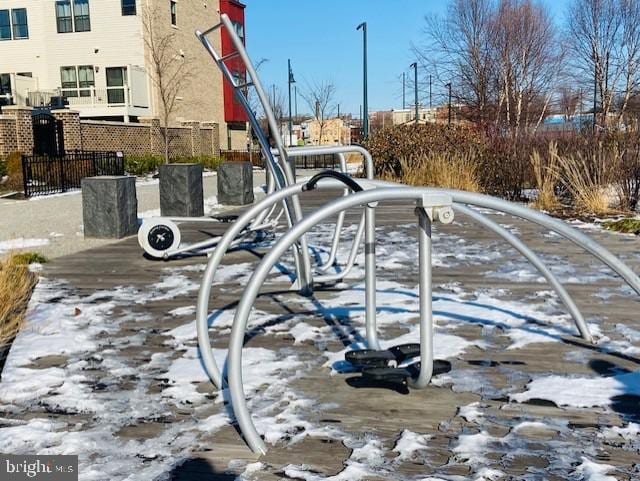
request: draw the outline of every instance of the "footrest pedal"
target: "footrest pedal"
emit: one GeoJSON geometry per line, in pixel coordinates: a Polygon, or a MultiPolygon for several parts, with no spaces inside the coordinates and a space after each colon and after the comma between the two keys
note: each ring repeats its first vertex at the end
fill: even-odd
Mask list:
{"type": "Polygon", "coordinates": [[[386,350],[361,349],[345,352],[345,360],[355,366],[370,367],[376,367],[383,368],[388,366],[389,362],[395,361],[395,356],[390,352],[386,350]]]}
{"type": "Polygon", "coordinates": [[[405,368],[395,368],[383,367],[381,368],[378,367],[374,368],[365,368],[362,372],[362,377],[372,382],[385,383],[404,383],[407,378],[411,377],[411,372],[405,368]]]}

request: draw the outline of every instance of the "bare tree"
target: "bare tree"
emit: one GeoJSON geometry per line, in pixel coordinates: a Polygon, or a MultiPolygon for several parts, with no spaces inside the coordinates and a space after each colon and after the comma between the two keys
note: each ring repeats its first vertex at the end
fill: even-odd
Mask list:
{"type": "Polygon", "coordinates": [[[569,9],[567,29],[575,68],[581,75],[584,85],[594,86],[597,111],[602,112],[605,118],[617,108],[617,121],[622,119],[629,105],[631,99],[637,92],[640,86],[640,3],[636,0],[574,0],[569,9]]]}
{"type": "Polygon", "coordinates": [[[162,121],[161,132],[164,143],[164,152],[165,162],[169,162],[169,147],[171,139],[169,133],[169,123],[172,115],[175,111],[177,106],[176,101],[179,94],[187,85],[190,79],[193,68],[192,60],[186,57],[182,51],[177,48],[177,39],[175,30],[169,27],[169,12],[157,6],[147,6],[142,13],[142,20],[144,32],[144,42],[146,51],[151,67],[150,77],[155,89],[161,112],[162,121]]]}
{"type": "Polygon", "coordinates": [[[335,102],[336,86],[330,81],[320,81],[322,82],[307,83],[307,88],[301,95],[311,110],[313,118],[316,120],[319,126],[319,144],[323,143],[324,130],[328,120],[333,116],[336,106],[335,102]]]}
{"type": "Polygon", "coordinates": [[[490,49],[491,23],[494,13],[491,0],[452,0],[444,19],[434,16],[426,17],[426,26],[425,30],[426,42],[420,46],[414,46],[413,49],[423,65],[433,74],[439,84],[452,83],[457,103],[467,104],[474,121],[481,122],[487,121],[491,114],[491,86],[494,64],[490,49]]]}
{"type": "Polygon", "coordinates": [[[581,101],[581,91],[579,90],[577,91],[572,89],[568,86],[562,86],[559,91],[559,106],[564,116],[565,121],[569,121],[573,115],[575,115],[581,101]]]}
{"type": "Polygon", "coordinates": [[[511,127],[514,135],[518,136],[523,126],[532,126],[534,131],[543,120],[553,93],[552,87],[558,79],[563,59],[554,25],[548,13],[542,5],[534,3],[530,0],[501,0],[492,22],[493,33],[492,40],[493,56],[496,67],[496,85],[498,94],[496,122],[511,127]]]}

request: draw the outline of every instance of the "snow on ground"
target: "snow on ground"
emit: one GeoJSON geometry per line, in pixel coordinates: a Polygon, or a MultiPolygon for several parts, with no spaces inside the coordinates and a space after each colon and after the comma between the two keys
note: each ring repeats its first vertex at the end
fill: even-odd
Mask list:
{"type": "Polygon", "coordinates": [[[35,238],[17,238],[1,241],[0,242],[0,255],[8,251],[16,249],[23,249],[36,247],[40,247],[46,245],[50,243],[49,239],[35,238]]]}
{"type": "MultiPolygon", "coordinates": [[[[213,392],[203,369],[196,341],[194,298],[204,265],[201,260],[191,266],[162,268],[162,279],[147,286],[125,286],[80,297],[71,286],[42,278],[30,303],[29,322],[14,342],[0,385],[0,409],[8,415],[0,421],[0,451],[17,453],[79,454],[82,480],[158,480],[193,450],[206,448],[212,435],[232,422],[232,413],[226,409],[229,392],[213,392]],[[165,319],[173,319],[170,329],[148,314],[153,303],[185,298],[185,305],[169,311],[165,319]],[[139,425],[156,426],[157,432],[148,439],[122,433],[139,425]],[[38,365],[53,356],[65,359],[63,363],[38,365]],[[47,411],[65,415],[58,422],[47,417],[47,411]],[[153,335],[162,335],[162,342],[148,343],[153,335]],[[124,356],[124,350],[135,350],[136,356],[124,356]]],[[[291,313],[279,316],[254,308],[248,323],[251,335],[292,337],[289,347],[276,350],[249,346],[243,350],[243,374],[249,407],[258,430],[269,444],[297,443],[306,437],[333,438],[352,450],[340,474],[327,478],[295,459],[282,471],[291,478],[309,480],[357,480],[374,477],[390,478],[401,463],[427,462],[437,431],[428,433],[402,429],[392,442],[381,439],[373,430],[362,437],[340,426],[313,422],[324,408],[292,387],[292,382],[310,369],[324,365],[327,373],[342,371],[345,350],[363,347],[364,315],[363,255],[340,290],[310,299],[298,297],[287,301],[291,313]],[[320,355],[311,360],[299,357],[297,344],[316,346],[320,355]],[[348,339],[343,350],[325,349],[341,335],[348,339]]],[[[638,434],[638,424],[606,427],[596,435],[597,443],[558,419],[531,419],[524,415],[504,420],[492,416],[487,400],[505,396],[515,406],[533,399],[545,399],[565,407],[610,409],[612,399],[621,395],[640,395],[640,373],[622,372],[606,377],[528,375],[504,366],[513,384],[494,388],[477,367],[460,363],[451,372],[436,379],[434,385],[481,396],[483,400],[458,406],[455,421],[466,424],[451,446],[455,462],[469,466],[472,480],[500,480],[506,475],[492,464],[492,456],[540,455],[541,448],[552,461],[552,472],[568,474],[568,465],[576,479],[599,481],[615,480],[615,468],[595,461],[599,444],[615,438],[631,444],[638,434]],[[551,440],[527,438],[531,432],[552,432],[551,440]],[[498,434],[492,429],[499,425],[507,434],[498,434]]],[[[509,299],[504,290],[469,290],[455,282],[434,288],[435,357],[456,362],[468,352],[480,353],[497,348],[515,351],[534,343],[555,343],[576,332],[574,324],[547,289],[530,294],[542,303],[509,299]],[[460,331],[469,326],[479,326],[481,335],[471,338],[460,331]]],[[[386,233],[379,247],[381,277],[377,284],[380,338],[384,346],[417,341],[419,313],[416,282],[402,282],[387,273],[400,269],[416,280],[415,225],[405,225],[386,233]]],[[[471,266],[500,261],[506,252],[462,238],[436,234],[434,259],[439,266],[471,266]]],[[[613,332],[603,332],[597,320],[589,319],[605,347],[632,351],[640,336],[639,332],[623,325],[616,325],[613,332]]],[[[212,292],[245,285],[254,265],[243,263],[219,267],[212,292]]],[[[209,318],[213,339],[227,338],[234,311],[214,309],[209,318]]],[[[317,229],[309,237],[321,260],[327,259],[328,227],[317,229]]],[[[338,254],[341,260],[347,257],[355,229],[352,225],[338,254]]],[[[252,477],[265,467],[258,462],[246,466],[244,477],[252,477]]],[[[223,368],[227,349],[215,347],[214,357],[223,368]]],[[[271,282],[285,282],[285,267],[271,275],[271,282]]],[[[566,269],[564,273],[586,283],[583,272],[566,269]]],[[[459,479],[443,473],[426,479],[459,479]]],[[[542,474],[534,469],[529,480],[542,474]]]]}

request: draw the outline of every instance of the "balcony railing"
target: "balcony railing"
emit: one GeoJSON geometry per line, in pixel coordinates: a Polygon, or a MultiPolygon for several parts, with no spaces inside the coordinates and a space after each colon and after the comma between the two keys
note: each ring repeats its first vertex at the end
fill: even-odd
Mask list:
{"type": "Polygon", "coordinates": [[[52,102],[52,98],[58,97],[65,97],[70,107],[76,106],[81,107],[128,107],[132,105],[131,100],[131,89],[127,86],[122,87],[110,87],[98,89],[93,87],[85,89],[57,89],[53,90],[28,92],[28,102],[30,106],[35,107],[49,106],[52,102]]]}

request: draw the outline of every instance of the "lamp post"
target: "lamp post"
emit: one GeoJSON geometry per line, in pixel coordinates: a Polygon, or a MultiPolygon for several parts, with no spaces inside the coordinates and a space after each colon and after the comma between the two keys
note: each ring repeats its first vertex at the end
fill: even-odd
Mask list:
{"type": "Polygon", "coordinates": [[[419,122],[418,89],[418,71],[417,62],[415,62],[410,65],[411,68],[414,68],[414,89],[415,111],[415,120],[417,126],[419,122]]]}
{"type": "Polygon", "coordinates": [[[452,86],[451,82],[450,82],[445,85],[448,87],[448,124],[449,128],[451,126],[452,114],[452,86]]]}
{"type": "Polygon", "coordinates": [[[369,131],[368,110],[368,102],[367,79],[367,24],[368,23],[364,22],[357,26],[357,31],[362,29],[363,33],[363,137],[367,139],[369,131]]]}
{"type": "Polygon", "coordinates": [[[289,136],[289,146],[293,145],[292,142],[292,105],[291,86],[295,81],[291,67],[291,62],[289,58],[288,63],[288,112],[289,116],[288,120],[289,136]]]}

